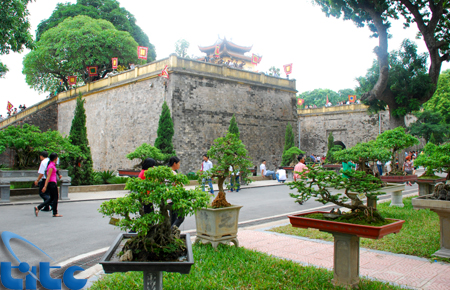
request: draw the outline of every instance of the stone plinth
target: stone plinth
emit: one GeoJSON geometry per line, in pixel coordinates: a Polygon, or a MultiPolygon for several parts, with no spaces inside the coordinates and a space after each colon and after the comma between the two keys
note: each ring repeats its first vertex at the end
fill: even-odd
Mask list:
{"type": "Polygon", "coordinates": [[[433,193],[434,188],[437,183],[444,182],[446,181],[446,178],[432,179],[427,179],[419,178],[415,181],[418,183],[419,189],[419,196],[423,196],[428,195],[433,193]]]}
{"type": "Polygon", "coordinates": [[[446,258],[450,258],[450,201],[440,200],[426,199],[426,197],[420,197],[412,199],[412,204],[415,209],[429,209],[437,213],[439,217],[440,221],[440,250],[434,253],[435,256],[446,258]]]}
{"type": "Polygon", "coordinates": [[[360,279],[359,276],[359,269],[360,253],[359,244],[360,238],[355,235],[332,232],[330,232],[334,238],[334,256],[333,263],[334,273],[334,277],[332,280],[333,284],[337,286],[350,286],[354,287],[358,285],[360,279]]]}

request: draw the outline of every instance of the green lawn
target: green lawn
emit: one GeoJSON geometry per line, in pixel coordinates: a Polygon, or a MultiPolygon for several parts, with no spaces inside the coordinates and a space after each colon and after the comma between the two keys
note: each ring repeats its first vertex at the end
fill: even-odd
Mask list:
{"type": "MultiPolygon", "coordinates": [[[[216,251],[209,245],[193,245],[195,263],[189,275],[183,275],[176,273],[164,273],[164,289],[249,289],[345,289],[340,287],[334,288],[330,281],[333,275],[330,271],[313,267],[307,267],[288,260],[284,260],[272,257],[265,254],[243,248],[220,245],[216,251]]],[[[95,290],[102,289],[127,290],[143,288],[143,272],[129,272],[106,275],[89,289],[95,290]]],[[[369,280],[361,279],[358,289],[404,289],[388,284],[369,280]]]]}
{"type": "MultiPolygon", "coordinates": [[[[400,232],[401,233],[388,235],[381,239],[377,240],[361,238],[360,243],[361,247],[401,254],[405,254],[428,258],[431,258],[433,253],[440,249],[439,241],[440,237],[439,228],[439,218],[437,214],[429,210],[414,210],[411,203],[411,199],[417,196],[402,199],[405,205],[405,208],[390,207],[390,202],[381,203],[377,206],[380,213],[386,218],[392,218],[406,220],[400,232]]],[[[304,236],[309,238],[333,241],[332,235],[315,229],[307,229],[295,228],[289,225],[271,229],[271,231],[290,235],[304,236]]]]}

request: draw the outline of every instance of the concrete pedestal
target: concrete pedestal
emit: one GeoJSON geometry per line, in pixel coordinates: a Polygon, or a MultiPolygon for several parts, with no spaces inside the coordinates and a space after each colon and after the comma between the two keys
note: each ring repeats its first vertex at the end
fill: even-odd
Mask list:
{"type": "Polygon", "coordinates": [[[442,210],[430,209],[435,212],[439,215],[440,223],[440,243],[441,249],[434,253],[435,256],[446,258],[450,258],[450,211],[442,210]]]}
{"type": "Polygon", "coordinates": [[[334,239],[334,258],[333,263],[334,273],[334,277],[332,281],[335,286],[349,286],[356,287],[359,283],[359,263],[360,253],[359,244],[360,238],[355,235],[345,234],[332,232],[334,239]]]}
{"type": "Polygon", "coordinates": [[[0,203],[9,203],[10,201],[10,184],[0,184],[0,203]]]}
{"type": "Polygon", "coordinates": [[[391,202],[390,206],[404,207],[404,205],[402,199],[402,191],[394,191],[396,192],[392,192],[391,198],[391,202]]]}
{"type": "Polygon", "coordinates": [[[418,178],[416,182],[418,183],[419,191],[419,196],[423,196],[428,195],[433,193],[435,185],[438,183],[445,182],[446,179],[445,178],[433,179],[426,179],[418,178]]]}
{"type": "Polygon", "coordinates": [[[144,278],[143,276],[144,281],[143,288],[145,290],[162,290],[163,288],[163,272],[153,272],[145,271],[143,272],[144,278]]]}
{"type": "Polygon", "coordinates": [[[70,198],[68,196],[69,190],[69,186],[71,185],[70,181],[66,180],[63,180],[61,183],[59,192],[60,196],[60,200],[70,200],[70,198]]]}

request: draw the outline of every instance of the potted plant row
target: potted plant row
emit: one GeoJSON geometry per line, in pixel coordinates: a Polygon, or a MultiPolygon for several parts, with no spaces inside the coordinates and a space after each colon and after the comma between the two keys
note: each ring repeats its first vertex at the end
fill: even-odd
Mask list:
{"type": "Polygon", "coordinates": [[[194,262],[189,234],[181,235],[179,230],[171,225],[169,210],[176,210],[179,216],[186,216],[194,213],[199,209],[207,206],[209,199],[208,194],[197,189],[187,190],[182,186],[188,184],[188,178],[182,174],[174,174],[168,166],[159,166],[145,170],[145,179],[135,178],[130,178],[127,182],[125,189],[130,191],[126,196],[104,202],[100,207],[99,212],[113,220],[115,225],[125,232],[130,231],[135,233],[120,233],[100,262],[106,273],[134,271],[144,271],[144,289],[148,289],[145,285],[152,284],[160,285],[156,289],[162,289],[162,271],[188,274],[194,262]],[[153,210],[145,211],[143,206],[150,206],[153,210]]]}
{"type": "Polygon", "coordinates": [[[355,286],[359,283],[359,245],[360,237],[375,239],[379,239],[391,233],[398,233],[402,227],[404,221],[382,217],[376,208],[363,204],[362,199],[366,197],[370,198],[382,194],[379,190],[382,184],[381,180],[363,171],[351,171],[346,173],[346,177],[333,171],[329,171],[321,167],[308,167],[307,171],[301,172],[299,180],[287,184],[291,189],[295,189],[298,193],[289,193],[300,206],[312,197],[323,204],[332,203],[336,205],[337,209],[333,208],[332,212],[322,212],[318,211],[288,216],[293,227],[304,228],[314,228],[334,234],[334,276],[333,281],[334,285],[355,286]],[[349,194],[353,192],[358,194],[349,194]]]}

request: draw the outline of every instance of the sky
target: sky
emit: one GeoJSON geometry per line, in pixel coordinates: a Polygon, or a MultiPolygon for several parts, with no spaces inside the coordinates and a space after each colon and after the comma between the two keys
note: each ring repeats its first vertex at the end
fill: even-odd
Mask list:
{"type": "MultiPolygon", "coordinates": [[[[180,39],[186,39],[190,44],[188,55],[203,56],[197,46],[213,45],[217,39],[225,37],[238,45],[253,46],[252,52],[263,57],[258,69],[265,72],[272,66],[279,67],[284,77],[283,65],[293,63],[291,79],[296,79],[296,85],[299,93],[321,88],[336,91],[357,86],[356,77],[364,76],[376,57],[373,51],[379,39],[371,38],[369,28],[357,28],[352,22],[334,18],[327,18],[320,8],[308,0],[260,1],[249,0],[245,1],[230,0],[217,2],[192,0],[188,1],[175,0],[160,1],[138,0],[121,0],[121,5],[136,17],[137,23],[148,36],[151,43],[155,46],[158,60],[166,57],[175,51],[175,42],[180,39]]],[[[21,53],[12,53],[0,56],[1,61],[8,66],[9,71],[4,78],[0,78],[0,114],[6,115],[7,100],[17,107],[23,103],[28,107],[43,100],[48,93],[35,91],[28,86],[22,73],[22,59],[30,50],[25,50],[21,53]]],[[[28,7],[30,14],[31,33],[35,36],[35,30],[40,22],[50,17],[57,3],[64,2],[74,3],[77,1],[38,0],[30,3],[28,7]]],[[[427,52],[422,39],[415,40],[418,30],[415,25],[405,30],[401,20],[393,22],[390,32],[393,36],[389,41],[389,51],[399,49],[402,40],[406,38],[414,40],[418,45],[420,52],[427,52]]],[[[442,71],[450,68],[449,62],[443,64],[442,71]]]]}

